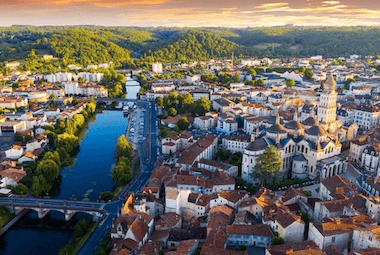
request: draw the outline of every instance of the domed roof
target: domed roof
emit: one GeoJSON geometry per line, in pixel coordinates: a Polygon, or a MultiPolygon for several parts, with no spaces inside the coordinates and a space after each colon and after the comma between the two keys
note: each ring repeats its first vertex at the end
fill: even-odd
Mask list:
{"type": "Polygon", "coordinates": [[[299,121],[293,120],[285,124],[285,126],[287,129],[298,130],[302,129],[304,128],[302,124],[299,121]]]}
{"type": "Polygon", "coordinates": [[[306,134],[313,136],[327,136],[328,134],[322,127],[318,125],[315,125],[311,127],[306,131],[306,134]]]}
{"type": "Polygon", "coordinates": [[[257,139],[253,142],[249,143],[249,144],[246,148],[246,150],[253,151],[258,151],[265,150],[265,149],[268,145],[268,144],[264,138],[261,138],[257,139]]]}
{"type": "Polygon", "coordinates": [[[268,131],[270,133],[286,133],[286,131],[284,127],[285,126],[283,126],[280,124],[275,124],[269,128],[268,131]]]}
{"type": "Polygon", "coordinates": [[[309,117],[303,121],[303,125],[310,126],[314,126],[317,122],[315,118],[311,116],[312,117],[309,117]]]}
{"type": "Polygon", "coordinates": [[[279,114],[277,114],[276,119],[276,120],[275,124],[271,126],[268,130],[269,133],[286,133],[286,131],[284,127],[280,124],[280,118],[279,114]]]}

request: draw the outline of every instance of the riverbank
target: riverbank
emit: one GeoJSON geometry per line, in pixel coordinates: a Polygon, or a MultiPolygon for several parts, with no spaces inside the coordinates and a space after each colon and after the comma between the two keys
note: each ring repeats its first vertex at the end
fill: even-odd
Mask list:
{"type": "Polygon", "coordinates": [[[73,255],[77,253],[98,225],[97,221],[92,223],[82,220],[75,225],[75,228],[73,236],[71,240],[59,251],[58,255],[73,255]]]}

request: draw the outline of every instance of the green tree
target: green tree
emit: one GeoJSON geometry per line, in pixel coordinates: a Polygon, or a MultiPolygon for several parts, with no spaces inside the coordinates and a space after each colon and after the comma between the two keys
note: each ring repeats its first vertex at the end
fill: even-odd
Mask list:
{"type": "Polygon", "coordinates": [[[194,104],[194,100],[191,94],[187,93],[183,96],[183,104],[185,108],[186,111],[190,111],[193,104],[194,104]]]}
{"type": "Polygon", "coordinates": [[[54,94],[52,94],[49,96],[49,100],[53,100],[57,98],[58,97],[54,94]]]}
{"type": "Polygon", "coordinates": [[[126,139],[125,135],[121,135],[117,140],[115,148],[115,158],[117,163],[121,157],[123,157],[132,158],[132,154],[133,150],[132,144],[126,139]]]}
{"type": "Polygon", "coordinates": [[[156,102],[159,108],[160,106],[162,108],[164,104],[163,98],[159,96],[159,97],[156,98],[156,102]]]}
{"type": "Polygon", "coordinates": [[[295,86],[295,81],[292,79],[287,79],[286,82],[286,86],[289,87],[295,86]]]}
{"type": "Polygon", "coordinates": [[[266,84],[265,83],[263,79],[259,79],[255,81],[255,85],[258,86],[262,87],[266,84]]]}
{"type": "Polygon", "coordinates": [[[249,68],[248,71],[248,75],[249,73],[252,77],[254,80],[254,78],[257,74],[256,70],[253,68],[249,68]]]}
{"type": "Polygon", "coordinates": [[[22,142],[23,141],[23,137],[21,133],[17,131],[14,136],[14,141],[22,142]]]}
{"type": "Polygon", "coordinates": [[[45,153],[43,159],[41,160],[46,160],[50,159],[54,161],[58,166],[59,167],[61,167],[61,161],[60,156],[58,151],[53,151],[55,152],[49,151],[45,153]]]}
{"type": "Polygon", "coordinates": [[[278,175],[283,166],[283,162],[280,154],[278,150],[275,146],[269,146],[265,149],[264,153],[257,158],[255,168],[254,166],[252,177],[261,184],[268,185],[273,185],[278,181],[279,175],[278,175]]]}
{"type": "Polygon", "coordinates": [[[130,161],[129,159],[125,157],[121,157],[118,164],[113,168],[112,173],[112,178],[115,182],[117,186],[123,186],[127,184],[132,178],[132,170],[130,165],[130,161]]]}
{"type": "Polygon", "coordinates": [[[278,236],[274,236],[276,237],[273,237],[271,245],[278,245],[285,244],[285,242],[283,238],[278,236]]]}
{"type": "Polygon", "coordinates": [[[44,176],[47,182],[51,183],[56,179],[59,177],[60,169],[56,162],[50,159],[45,159],[47,160],[41,160],[37,165],[37,166],[36,170],[37,174],[44,176]]]}
{"type": "Polygon", "coordinates": [[[307,69],[305,72],[305,77],[310,80],[310,78],[311,80],[313,76],[314,74],[314,73],[312,69],[307,69]]]}
{"type": "Polygon", "coordinates": [[[201,98],[195,102],[194,112],[199,115],[203,115],[211,110],[211,101],[207,98],[203,97],[201,98]]]}
{"type": "Polygon", "coordinates": [[[187,118],[185,117],[181,117],[177,122],[177,126],[178,126],[180,130],[186,130],[189,126],[190,124],[187,118]]]}
{"type": "Polygon", "coordinates": [[[174,108],[169,108],[168,111],[168,115],[172,116],[176,116],[177,114],[177,110],[174,108]]]}
{"type": "Polygon", "coordinates": [[[28,187],[25,185],[21,183],[19,183],[16,187],[12,187],[13,194],[14,193],[18,195],[27,195],[29,191],[28,187]]]}

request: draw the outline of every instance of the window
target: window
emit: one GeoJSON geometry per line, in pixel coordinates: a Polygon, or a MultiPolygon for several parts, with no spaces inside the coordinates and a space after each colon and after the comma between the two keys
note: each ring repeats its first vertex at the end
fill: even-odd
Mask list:
{"type": "Polygon", "coordinates": [[[335,237],[332,237],[332,243],[336,242],[335,241],[335,237]]]}

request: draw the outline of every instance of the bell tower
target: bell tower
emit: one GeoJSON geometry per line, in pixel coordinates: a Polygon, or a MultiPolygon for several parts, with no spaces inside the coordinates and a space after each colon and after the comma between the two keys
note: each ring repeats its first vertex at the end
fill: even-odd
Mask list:
{"type": "Polygon", "coordinates": [[[335,132],[336,114],[337,108],[336,104],[337,98],[337,94],[335,90],[336,84],[336,83],[332,75],[333,74],[329,74],[328,79],[326,80],[323,93],[320,96],[320,101],[318,109],[318,119],[321,125],[325,127],[326,129],[330,129],[333,132],[335,132]]]}

